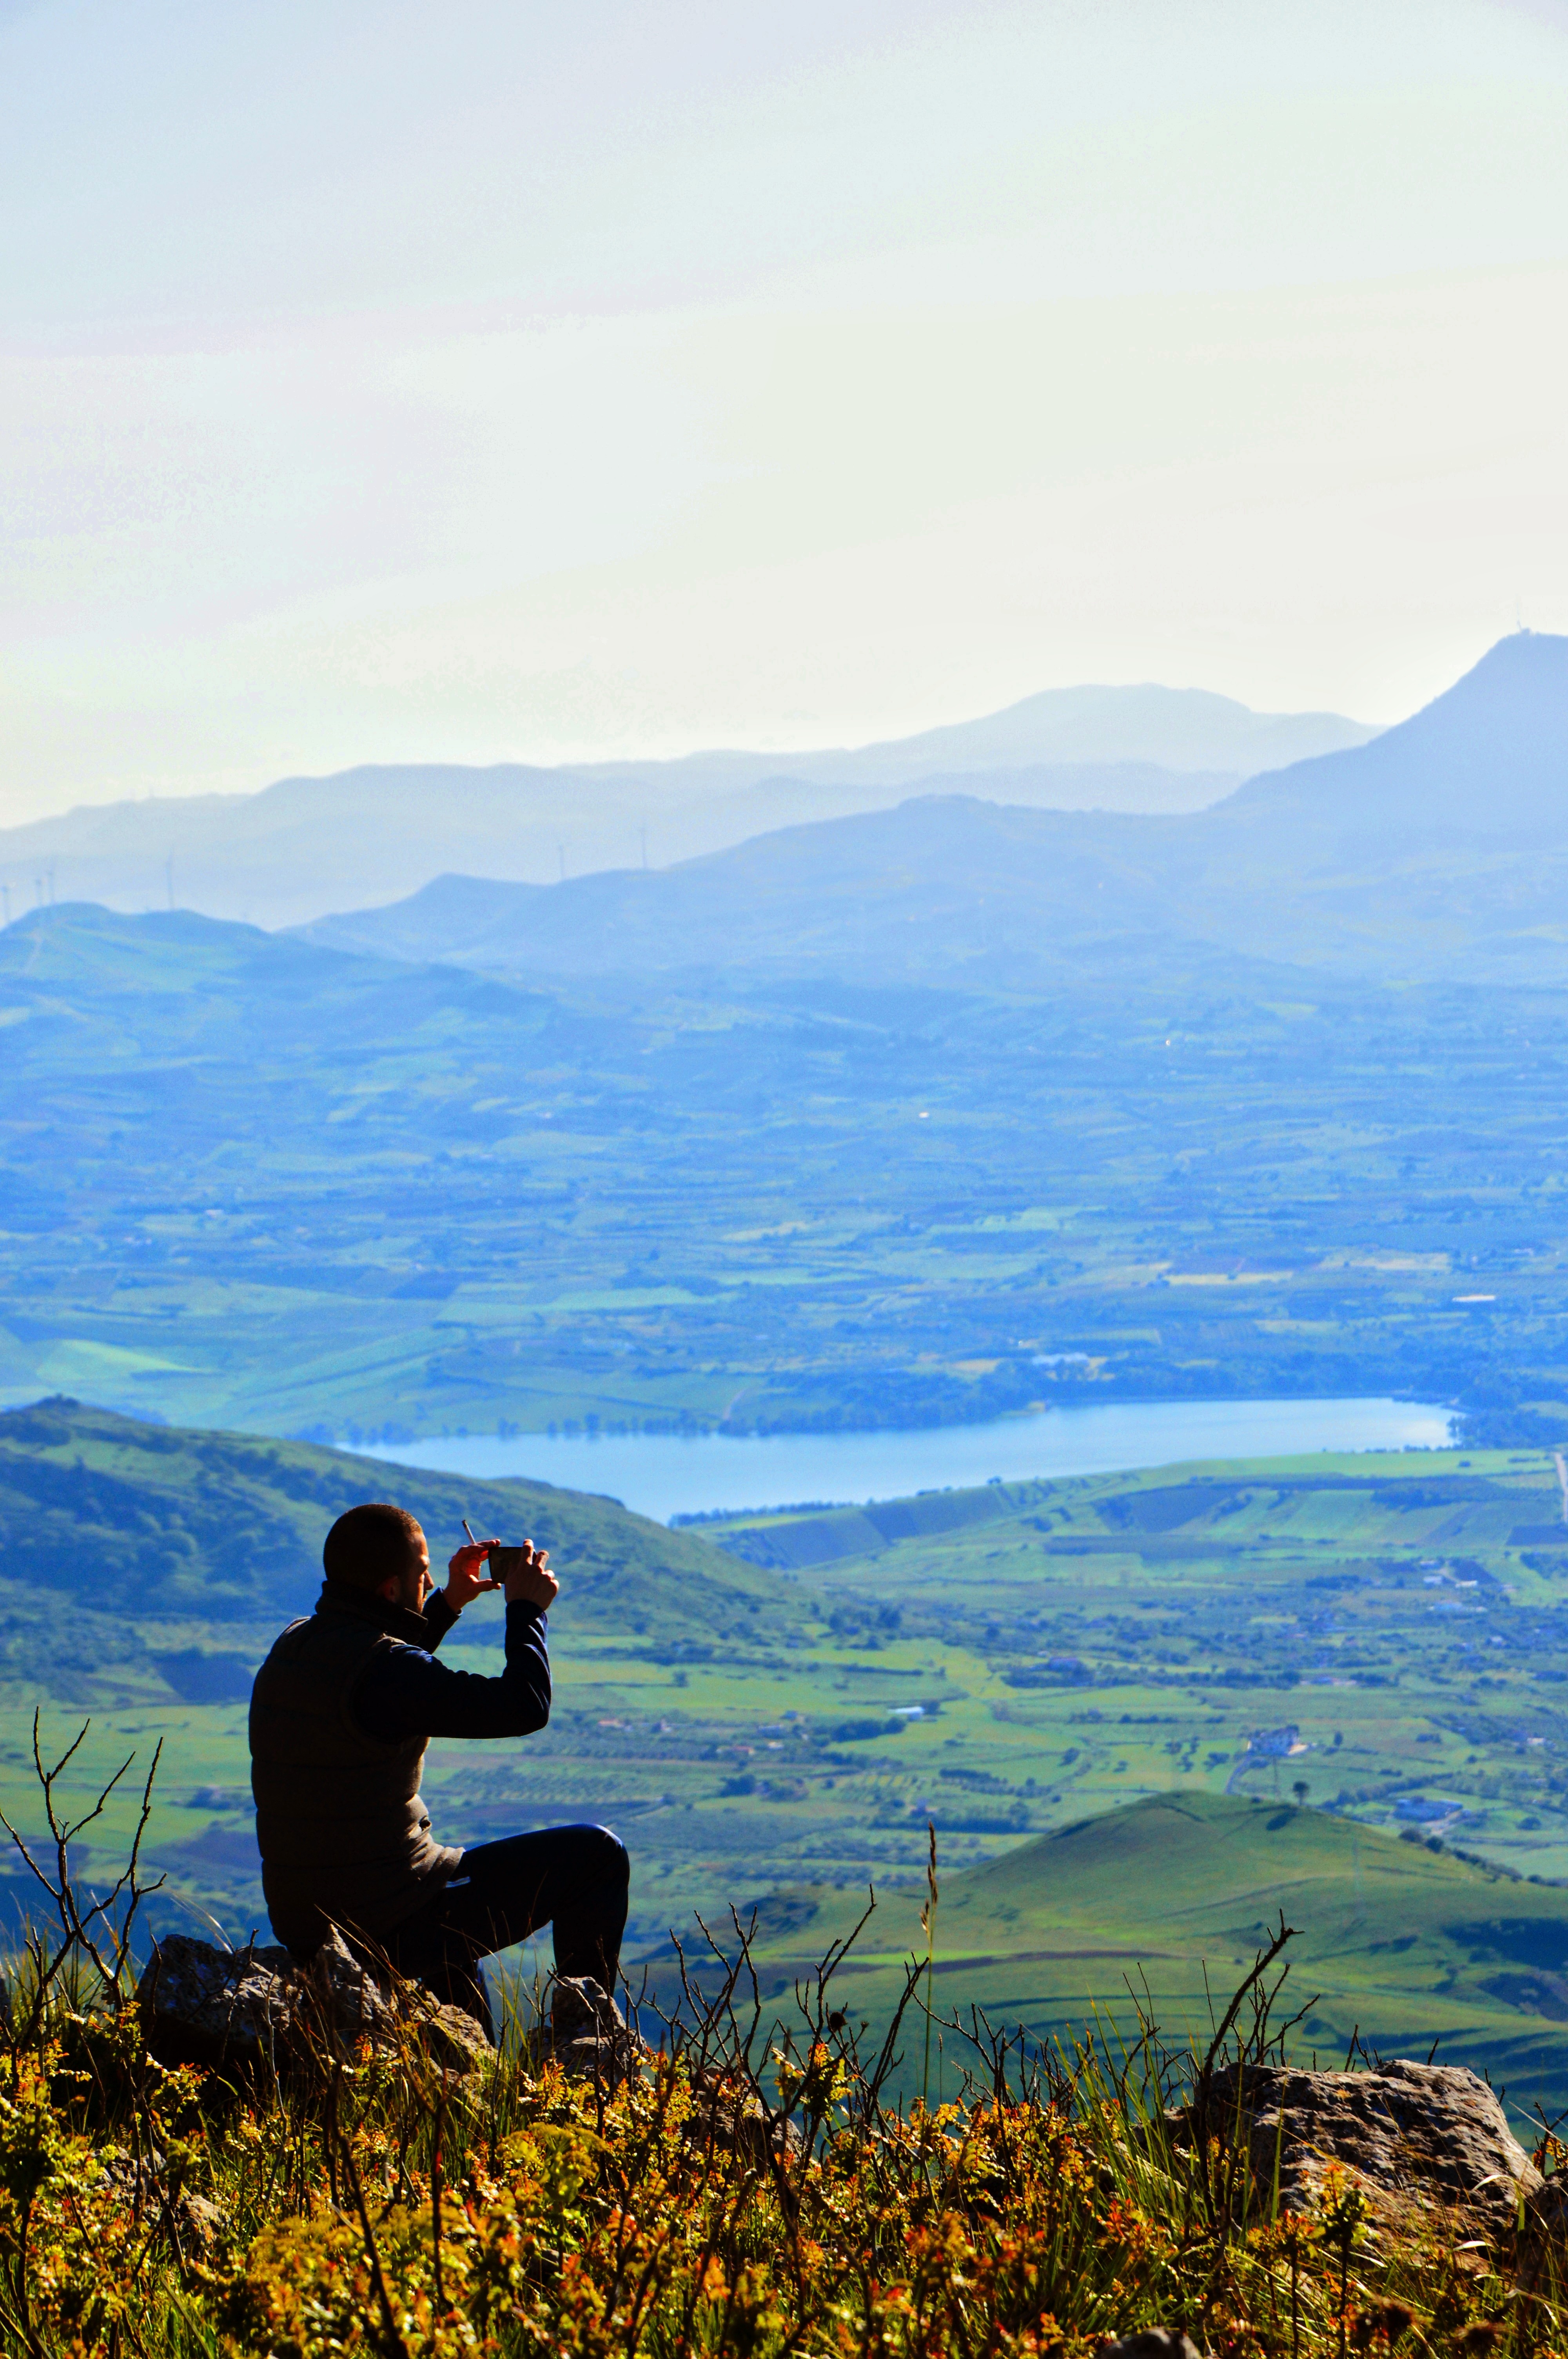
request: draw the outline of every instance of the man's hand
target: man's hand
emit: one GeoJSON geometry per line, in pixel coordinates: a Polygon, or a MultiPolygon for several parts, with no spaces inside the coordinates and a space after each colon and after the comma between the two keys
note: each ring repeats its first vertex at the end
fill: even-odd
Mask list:
{"type": "Polygon", "coordinates": [[[494,1540],[460,1547],[449,1561],[449,1578],[444,1593],[449,1608],[457,1615],[479,1593],[493,1590],[500,1585],[495,1580],[484,1577],[484,1568],[490,1549],[499,1544],[494,1540]]]}
{"type": "Polygon", "coordinates": [[[504,1583],[507,1603],[523,1602],[542,1612],[547,1609],[558,1593],[558,1582],[549,1571],[547,1550],[535,1549],[531,1539],[522,1543],[515,1569],[508,1571],[504,1583]]]}

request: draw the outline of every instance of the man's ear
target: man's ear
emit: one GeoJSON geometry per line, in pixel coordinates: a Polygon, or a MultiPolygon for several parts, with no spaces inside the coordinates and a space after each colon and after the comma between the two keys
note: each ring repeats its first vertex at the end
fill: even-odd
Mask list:
{"type": "Polygon", "coordinates": [[[401,1584],[396,1576],[388,1576],[378,1587],[375,1593],[382,1601],[390,1604],[398,1602],[401,1584]]]}

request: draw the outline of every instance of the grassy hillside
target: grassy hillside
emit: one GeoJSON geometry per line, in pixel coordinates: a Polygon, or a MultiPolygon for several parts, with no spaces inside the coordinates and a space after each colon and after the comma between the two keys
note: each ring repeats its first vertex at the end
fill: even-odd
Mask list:
{"type": "MultiPolygon", "coordinates": [[[[658,2053],[568,2050],[568,2071],[537,2053],[529,2012],[471,2074],[440,2070],[413,1992],[393,1993],[396,2016],[349,2051],[302,2007],[288,2028],[286,2071],[255,2073],[234,2103],[234,2063],[162,2071],[147,2058],[128,1973],[77,1956],[52,1995],[7,1983],[0,2066],[11,2188],[0,2351],[25,2359],[127,2354],[458,2354],[713,2353],[715,2359],[841,2359],[849,2352],[935,2359],[1096,2354],[1120,2335],[1179,2321],[1196,2348],[1273,2359],[1509,2349],[1510,2359],[1554,2359],[1564,2303],[1560,2190],[1486,2136],[1466,2139],[1459,2171],[1422,2169],[1421,2138],[1365,2191],[1336,2174],[1288,2211],[1226,2105],[1206,2108],[1207,2136],[1180,2137],[1165,2105],[1195,2093],[1191,2062],[1146,2039],[1123,2061],[1091,2038],[1064,2060],[1013,2042],[985,2056],[957,2101],[935,2108],[899,2102],[872,2047],[858,2049],[839,1984],[812,1979],[762,2039],[751,1987],[686,2014],[679,2040],[649,2012],[658,2053]],[[1449,2209],[1461,2173],[1466,2209],[1449,2209]]],[[[1241,2032],[1217,2048],[1228,2067],[1249,2047],[1241,2032]]],[[[1558,2141],[1542,2138],[1537,2162],[1561,2159],[1558,2141]]]]}
{"type": "MultiPolygon", "coordinates": [[[[1480,1865],[1313,1810],[1208,1794],[1171,1794],[1065,1827],[942,1884],[935,1922],[935,2005],[980,2006],[997,2023],[1019,2021],[1042,2038],[1067,2038],[1096,2017],[1129,2029],[1141,2003],[1176,2046],[1209,2039],[1211,1994],[1222,2006],[1282,1915],[1302,1937],[1291,1947],[1292,2008],[1315,1997],[1294,2044],[1302,2060],[1341,2065],[1354,2033],[1379,2053],[1427,2056],[1487,2071],[1525,2110],[1539,2101],[1553,2114],[1568,2104],[1568,1891],[1510,1881],[1480,1865]]],[[[773,1995],[786,1991],[860,1914],[851,1894],[789,1890],[763,1907],[755,1950],[773,1995]]],[[[856,2008],[883,2016],[902,1983],[902,1962],[925,1951],[917,1892],[885,1896],[843,1972],[856,2008]]]]}
{"type": "Polygon", "coordinates": [[[556,1612],[568,1627],[622,1640],[713,1644],[733,1636],[738,1622],[776,1639],[788,1638],[795,1606],[792,1584],[628,1511],[617,1502],[524,1482],[477,1483],[295,1442],[154,1426],[62,1397],[0,1415],[0,1582],[52,1611],[59,1599],[112,1614],[130,1596],[141,1625],[188,1622],[265,1626],[309,1609],[320,1587],[320,1545],[330,1522],[356,1500],[394,1495],[425,1525],[437,1569],[464,1539],[462,1518],[511,1540],[527,1536],[554,1551],[568,1586],[556,1612]]]}

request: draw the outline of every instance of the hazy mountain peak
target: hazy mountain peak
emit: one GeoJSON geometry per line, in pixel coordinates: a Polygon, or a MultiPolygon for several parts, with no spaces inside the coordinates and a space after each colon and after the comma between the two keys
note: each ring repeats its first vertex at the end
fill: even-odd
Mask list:
{"type": "Polygon", "coordinates": [[[1568,637],[1519,631],[1498,642],[1470,671],[1419,712],[1366,745],[1333,754],[1250,780],[1223,809],[1250,818],[1285,814],[1368,836],[1386,833],[1511,838],[1561,837],[1568,822],[1568,637]]]}
{"type": "Polygon", "coordinates": [[[402,958],[452,958],[499,972],[651,974],[684,967],[752,975],[827,973],[866,981],[1039,987],[1044,977],[1200,943],[1212,951],[1406,975],[1472,973],[1557,981],[1564,971],[1568,856],[1568,639],[1521,635],[1505,641],[1420,714],[1378,739],[1266,777],[1209,810],[1159,817],[1005,805],[988,783],[952,775],[946,791],[758,833],[743,844],[660,870],[587,875],[541,892],[452,876],[401,906],[320,922],[315,940],[402,958]]]}

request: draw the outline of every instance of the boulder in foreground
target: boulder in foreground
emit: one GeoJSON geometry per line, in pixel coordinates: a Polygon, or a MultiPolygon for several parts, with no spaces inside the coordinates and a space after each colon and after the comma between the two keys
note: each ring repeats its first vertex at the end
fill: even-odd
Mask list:
{"type": "Polygon", "coordinates": [[[1388,2215],[1417,2203],[1441,2205],[1464,2212],[1496,2234],[1516,2223],[1522,2201],[1537,2212],[1546,2183],[1511,2131],[1495,2091],[1471,2070],[1398,2060],[1368,2071],[1314,2071],[1252,2065],[1218,2072],[1210,2085],[1206,2108],[1206,2134],[1227,2139],[1235,2123],[1248,2149],[1255,2183],[1265,2195],[1272,2189],[1277,2161],[1281,2209],[1298,2212],[1316,2207],[1328,2169],[1336,2166],[1350,2175],[1375,2210],[1388,2215]]]}
{"type": "Polygon", "coordinates": [[[307,2064],[315,2056],[351,2053],[363,2041],[387,2049],[410,2037],[444,2070],[471,2072],[491,2051],[481,2028],[469,2015],[407,1984],[392,1990],[363,1967],[335,1931],[306,1967],[283,1948],[254,1946],[230,1952],[190,1936],[171,1935],[158,1943],[137,1987],[141,2021],[149,2053],[165,2065],[192,2064],[241,2074],[307,2064]]]}

